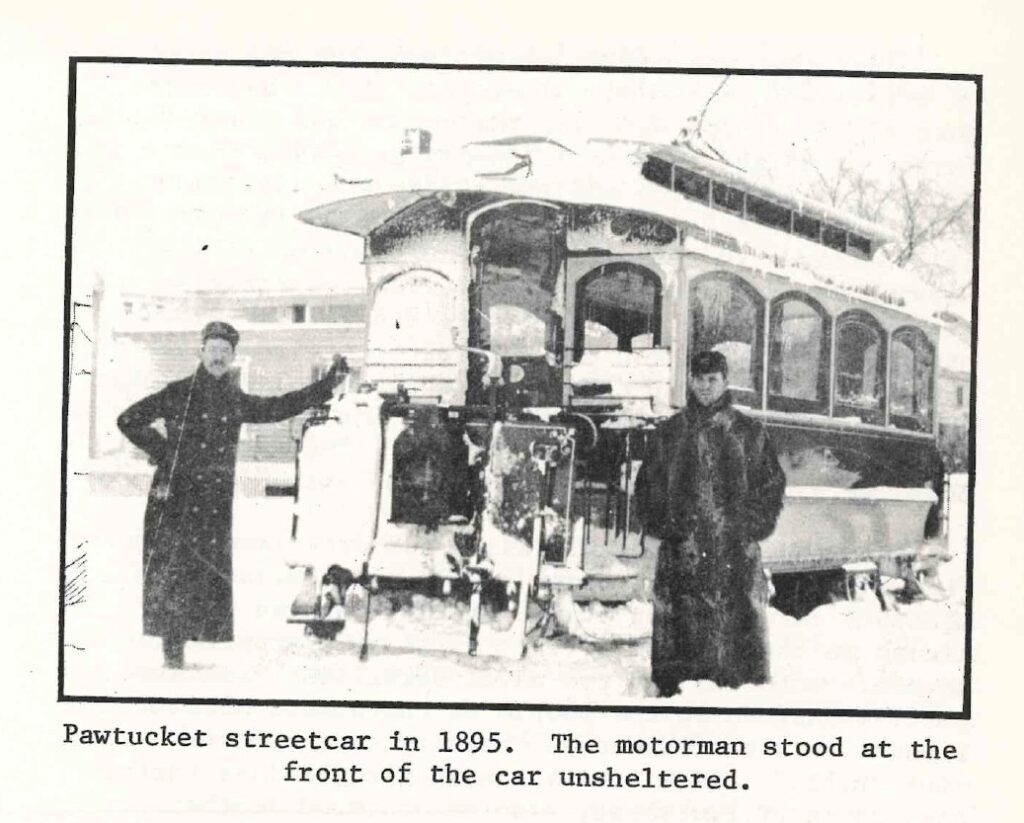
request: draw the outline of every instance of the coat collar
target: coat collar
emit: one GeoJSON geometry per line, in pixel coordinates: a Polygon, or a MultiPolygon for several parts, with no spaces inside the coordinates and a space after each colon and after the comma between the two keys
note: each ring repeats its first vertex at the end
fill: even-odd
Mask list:
{"type": "Polygon", "coordinates": [[[727,389],[717,401],[707,407],[701,406],[693,392],[688,392],[686,414],[688,421],[693,425],[701,426],[711,421],[718,413],[732,407],[732,399],[731,392],[727,389]]]}
{"type": "Polygon", "coordinates": [[[233,386],[231,370],[227,372],[219,378],[207,371],[204,365],[200,363],[195,374],[195,378],[197,386],[207,389],[218,390],[224,390],[229,389],[233,386]]]}

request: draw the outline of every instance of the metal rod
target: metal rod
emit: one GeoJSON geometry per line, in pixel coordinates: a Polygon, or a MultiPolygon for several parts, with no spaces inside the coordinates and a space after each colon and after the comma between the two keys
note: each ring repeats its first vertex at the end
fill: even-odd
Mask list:
{"type": "Polygon", "coordinates": [[[366,582],[367,597],[366,601],[363,643],[360,652],[360,661],[368,660],[368,637],[370,610],[370,603],[372,595],[372,590],[369,573],[370,563],[379,535],[383,494],[384,471],[387,454],[387,417],[385,408],[382,404],[379,414],[380,432],[380,455],[378,469],[377,491],[375,505],[373,536],[369,551],[363,565],[363,577],[366,582]]]}
{"type": "MultiPolygon", "coordinates": [[[[482,580],[478,571],[472,573],[471,580],[470,611],[470,622],[468,648],[468,655],[475,656],[477,652],[480,624],[482,580]]],[[[479,562],[479,554],[477,554],[477,562],[479,562]]]]}
{"type": "Polygon", "coordinates": [[[364,627],[363,640],[360,652],[360,660],[365,662],[368,658],[368,640],[370,613],[370,607],[372,595],[372,587],[370,583],[368,571],[368,563],[364,564],[363,575],[365,582],[366,599],[364,613],[364,627]]]}

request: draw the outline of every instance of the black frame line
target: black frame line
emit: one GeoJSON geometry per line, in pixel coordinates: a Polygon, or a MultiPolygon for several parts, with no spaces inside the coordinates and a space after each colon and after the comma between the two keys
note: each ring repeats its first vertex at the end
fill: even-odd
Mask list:
{"type": "Polygon", "coordinates": [[[684,707],[672,705],[564,704],[546,704],[401,701],[341,700],[229,698],[130,697],[89,695],[65,697],[63,702],[108,704],[112,703],[193,705],[300,707],[419,710],[529,711],[559,712],[564,711],[624,714],[635,713],[757,716],[803,716],[938,719],[963,719],[960,714],[936,710],[913,712],[902,710],[730,707],[684,707]]]}
{"type": "Polygon", "coordinates": [[[67,176],[65,242],[65,271],[63,373],[61,452],[60,526],[59,588],[57,594],[59,607],[58,626],[58,661],[57,678],[58,702],[65,699],[64,683],[65,617],[64,594],[66,583],[67,502],[68,458],[68,422],[70,397],[72,272],[73,206],[75,171],[75,153],[77,78],[76,62],[73,57],[69,62],[68,95],[67,176]]]}
{"type": "Polygon", "coordinates": [[[966,719],[971,717],[971,692],[973,636],[974,533],[974,526],[977,435],[977,376],[980,269],[980,240],[983,88],[982,77],[978,76],[976,80],[975,149],[975,178],[972,251],[973,262],[972,287],[971,366],[969,408],[969,429],[967,523],[967,545],[965,587],[965,644],[963,712],[966,719]]]}
{"type": "Polygon", "coordinates": [[[963,73],[909,72],[871,70],[764,69],[708,67],[639,66],[572,64],[462,63],[377,61],[315,61],[280,59],[248,59],[188,58],[170,57],[152,58],[132,56],[79,56],[69,58],[74,63],[81,63],[263,67],[405,69],[539,72],[616,74],[667,74],[762,76],[801,76],[850,78],[980,80],[982,75],[963,73]]]}
{"type": "Polygon", "coordinates": [[[977,351],[978,345],[983,75],[964,73],[829,70],[806,69],[583,65],[482,63],[478,64],[376,61],[325,61],[114,56],[69,56],[65,261],[63,389],[62,397],[59,588],[58,595],[57,703],[249,706],[286,707],[339,707],[367,709],[597,712],[615,714],[735,715],[758,716],[859,717],[971,720],[975,481],[977,436],[977,351]],[[661,705],[487,703],[400,701],[158,697],[81,695],[66,694],[64,681],[65,611],[63,596],[66,580],[68,445],[72,279],[73,220],[77,86],[77,64],[91,64],[382,69],[670,75],[723,75],[781,77],[822,77],[860,79],[941,80],[973,82],[976,86],[971,355],[972,367],[970,381],[965,616],[964,685],[962,711],[845,709],[839,708],[716,707],[661,705]]]}

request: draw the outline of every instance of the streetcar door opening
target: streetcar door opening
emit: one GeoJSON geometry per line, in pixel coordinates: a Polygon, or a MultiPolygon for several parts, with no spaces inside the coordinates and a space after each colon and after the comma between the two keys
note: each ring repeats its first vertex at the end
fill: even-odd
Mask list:
{"type": "MultiPolygon", "coordinates": [[[[557,406],[562,401],[561,361],[563,326],[565,229],[560,211],[535,203],[519,203],[496,208],[479,215],[471,230],[470,242],[473,277],[469,298],[469,346],[490,351],[501,358],[505,400],[514,407],[557,406]]],[[[486,404],[486,361],[480,357],[469,357],[466,401],[471,404],[486,404]]]]}

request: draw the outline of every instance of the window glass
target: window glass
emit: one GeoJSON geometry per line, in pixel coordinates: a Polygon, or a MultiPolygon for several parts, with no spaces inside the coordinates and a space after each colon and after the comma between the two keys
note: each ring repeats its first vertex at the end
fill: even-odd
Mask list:
{"type": "Polygon", "coordinates": [[[549,209],[527,204],[487,213],[474,227],[479,282],[478,313],[471,325],[471,344],[488,349],[502,356],[541,356],[548,352],[553,353],[554,329],[558,322],[560,261],[556,243],[557,219],[549,209]]]}
{"type": "Polygon", "coordinates": [[[488,306],[488,322],[490,330],[489,342],[491,351],[501,356],[523,356],[530,357],[543,356],[546,350],[547,326],[545,321],[521,306],[497,303],[488,306]]]}
{"type": "MultiPolygon", "coordinates": [[[[715,350],[724,354],[729,364],[729,388],[760,394],[760,358],[763,302],[757,293],[737,278],[711,275],[695,281],[691,291],[690,354],[706,350],[715,350]]],[[[755,402],[760,398],[746,398],[755,402]]]]}
{"type": "Polygon", "coordinates": [[[871,244],[870,239],[851,233],[848,236],[847,252],[863,259],[870,259],[871,255],[871,244]]]}
{"type": "Polygon", "coordinates": [[[821,226],[821,222],[814,218],[800,213],[794,212],[793,217],[793,232],[803,237],[816,241],[820,240],[821,226]]]}
{"type": "Polygon", "coordinates": [[[769,396],[821,404],[826,400],[826,384],[822,379],[827,370],[827,353],[824,317],[815,306],[800,297],[784,298],[773,306],[771,321],[769,367],[769,396]]]}
{"type": "Polygon", "coordinates": [[[846,252],[847,240],[846,232],[842,229],[832,225],[827,224],[823,227],[822,234],[822,243],[830,248],[840,251],[846,252]]]}
{"type": "Polygon", "coordinates": [[[710,182],[708,178],[678,166],[676,166],[674,172],[674,190],[681,193],[689,198],[703,202],[707,202],[709,198],[710,182]]]}
{"type": "Polygon", "coordinates": [[[582,356],[583,350],[608,349],[629,352],[639,349],[656,347],[660,344],[661,302],[660,281],[653,272],[631,264],[606,265],[580,279],[577,296],[577,358],[582,356]]]}
{"type": "MultiPolygon", "coordinates": [[[[514,203],[485,212],[472,224],[470,245],[473,276],[469,289],[468,340],[472,348],[486,349],[503,358],[502,367],[509,390],[504,397],[509,403],[530,406],[553,405],[561,400],[561,357],[564,346],[562,337],[565,282],[563,272],[565,214],[535,203],[514,203]]],[[[478,356],[470,356],[467,369],[467,404],[474,405],[488,402],[484,372],[488,361],[478,356]]]]}
{"type": "Polygon", "coordinates": [[[918,329],[904,329],[894,333],[892,342],[891,397],[890,420],[894,425],[904,428],[926,431],[931,430],[933,387],[933,370],[934,356],[932,347],[923,332],[918,329]]]}
{"type": "Polygon", "coordinates": [[[714,181],[712,188],[712,201],[714,205],[725,210],[738,214],[742,214],[743,210],[744,194],[741,190],[724,185],[714,181]]]}
{"type": "Polygon", "coordinates": [[[747,195],[747,216],[758,223],[787,231],[790,229],[791,211],[783,206],[753,196],[747,195]]]}
{"type": "Polygon", "coordinates": [[[664,187],[669,188],[671,185],[672,167],[670,163],[659,158],[651,156],[644,162],[641,173],[647,179],[664,187]]]}
{"type": "Polygon", "coordinates": [[[836,353],[836,416],[858,416],[866,422],[881,423],[884,419],[885,358],[882,333],[870,316],[858,314],[841,318],[838,327],[836,353]]]}
{"type": "Polygon", "coordinates": [[[618,338],[612,330],[597,321],[591,320],[586,320],[584,326],[584,350],[603,349],[618,349],[618,338]]]}
{"type": "Polygon", "coordinates": [[[368,348],[391,350],[446,350],[452,347],[452,328],[456,326],[452,296],[448,282],[438,275],[430,272],[416,271],[399,275],[384,283],[378,290],[371,310],[368,333],[368,348]]]}

